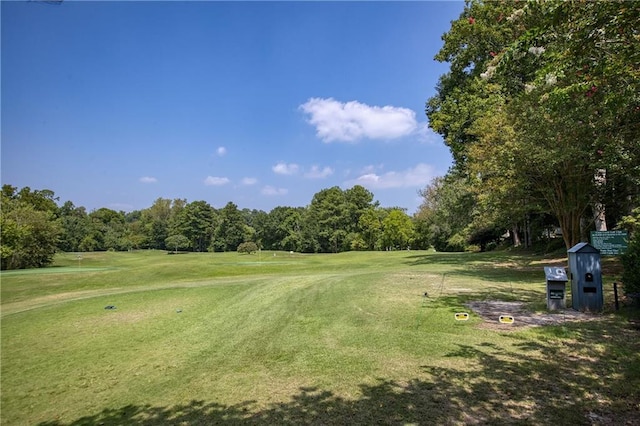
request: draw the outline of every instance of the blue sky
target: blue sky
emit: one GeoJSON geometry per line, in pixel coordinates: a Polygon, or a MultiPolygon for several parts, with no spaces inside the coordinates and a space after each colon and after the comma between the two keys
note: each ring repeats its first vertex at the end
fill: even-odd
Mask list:
{"type": "Polygon", "coordinates": [[[451,155],[439,136],[429,130],[423,106],[448,66],[432,60],[442,44],[441,37],[463,10],[463,2],[65,2],[58,4],[2,1],[1,183],[54,191],[60,199],[91,210],[103,207],[127,211],[149,208],[156,198],[186,198],[188,202],[203,200],[220,209],[230,200],[242,208],[269,210],[277,206],[307,206],[316,192],[336,185],[346,189],[359,184],[370,190],[383,207],[399,206],[414,214],[421,201],[417,192],[452,165],[451,155]]]}

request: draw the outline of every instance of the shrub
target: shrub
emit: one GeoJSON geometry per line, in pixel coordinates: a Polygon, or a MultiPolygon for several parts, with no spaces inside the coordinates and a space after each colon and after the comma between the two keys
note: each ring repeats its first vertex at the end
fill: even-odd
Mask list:
{"type": "Polygon", "coordinates": [[[356,251],[361,250],[365,250],[367,249],[367,245],[363,238],[358,234],[349,234],[348,238],[350,238],[350,250],[356,251]]]}
{"type": "Polygon", "coordinates": [[[174,253],[181,249],[185,249],[189,247],[190,243],[189,239],[186,236],[179,234],[175,235],[171,235],[165,239],[165,245],[170,251],[172,248],[174,253]]]}
{"type": "Polygon", "coordinates": [[[630,240],[627,248],[625,252],[621,257],[621,261],[623,266],[622,280],[625,293],[640,293],[640,232],[635,232],[633,236],[630,240]]]}
{"type": "Polygon", "coordinates": [[[467,240],[465,236],[459,233],[457,233],[448,239],[446,247],[444,251],[451,252],[461,252],[465,251],[467,245],[466,240],[467,240]]]}
{"type": "Polygon", "coordinates": [[[258,249],[257,244],[254,242],[244,242],[239,245],[237,249],[238,253],[246,253],[251,254],[257,251],[258,249]]]}
{"type": "Polygon", "coordinates": [[[623,217],[617,227],[628,230],[630,237],[627,249],[621,257],[621,261],[623,268],[622,279],[625,293],[640,293],[640,207],[636,207],[629,216],[623,217]]]}

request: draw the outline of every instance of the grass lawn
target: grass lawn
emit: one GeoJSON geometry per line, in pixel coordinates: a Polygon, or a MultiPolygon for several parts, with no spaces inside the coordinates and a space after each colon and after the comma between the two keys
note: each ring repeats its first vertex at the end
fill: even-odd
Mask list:
{"type": "Polygon", "coordinates": [[[614,265],[605,265],[605,312],[590,320],[543,327],[523,327],[487,322],[466,307],[465,302],[490,300],[523,301],[531,311],[545,311],[546,301],[543,266],[567,261],[511,253],[453,254],[406,251],[311,255],[265,252],[253,255],[198,253],[171,255],[153,250],[128,253],[59,254],[52,268],[1,273],[1,425],[87,425],[246,424],[269,425],[330,424],[640,424],[640,332],[628,321],[639,312],[629,306],[613,313],[612,283],[616,278],[614,265]],[[469,321],[455,321],[455,312],[470,312],[469,321]]]}

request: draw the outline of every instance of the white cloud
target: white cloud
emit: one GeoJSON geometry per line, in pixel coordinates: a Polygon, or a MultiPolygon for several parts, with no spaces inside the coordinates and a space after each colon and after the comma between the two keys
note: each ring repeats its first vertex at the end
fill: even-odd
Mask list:
{"type": "Polygon", "coordinates": [[[343,103],[330,98],[326,99],[318,98],[310,98],[307,102],[299,106],[309,117],[307,121],[315,127],[317,136],[325,142],[339,141],[354,142],[364,138],[375,139],[393,139],[413,134],[417,129],[416,114],[411,109],[391,106],[371,106],[355,101],[343,103]]]}
{"type": "Polygon", "coordinates": [[[272,167],[273,172],[277,174],[288,175],[292,175],[297,173],[299,169],[298,165],[294,163],[288,164],[281,162],[272,167]]]}
{"type": "Polygon", "coordinates": [[[333,174],[334,170],[330,167],[327,166],[321,169],[319,166],[313,165],[310,170],[303,175],[307,178],[314,179],[316,179],[325,178],[333,174]]]}
{"type": "Polygon", "coordinates": [[[351,186],[358,184],[371,189],[382,189],[408,187],[422,187],[428,184],[436,174],[433,167],[427,164],[421,163],[414,167],[400,172],[391,171],[380,175],[372,172],[364,174],[355,179],[346,182],[346,185],[351,186]]]}
{"type": "Polygon", "coordinates": [[[377,170],[382,170],[384,167],[383,163],[378,165],[370,165],[366,166],[361,170],[360,174],[366,174],[373,173],[377,170]]]}
{"type": "Polygon", "coordinates": [[[247,185],[247,186],[256,184],[258,181],[256,178],[244,177],[241,182],[243,185],[247,185]]]}
{"type": "Polygon", "coordinates": [[[222,147],[218,147],[216,151],[217,155],[221,157],[225,155],[227,151],[225,147],[221,146],[222,147]]]}
{"type": "Polygon", "coordinates": [[[285,195],[288,193],[288,190],[284,188],[277,188],[270,186],[266,186],[262,188],[261,193],[264,195],[270,196],[285,195]]]}
{"type": "Polygon", "coordinates": [[[144,176],[146,177],[142,177],[138,180],[142,183],[148,184],[157,182],[157,179],[154,177],[144,176]]]}
{"type": "Polygon", "coordinates": [[[204,180],[204,184],[207,186],[221,186],[229,183],[231,181],[227,178],[225,177],[217,177],[209,176],[204,180]]]}

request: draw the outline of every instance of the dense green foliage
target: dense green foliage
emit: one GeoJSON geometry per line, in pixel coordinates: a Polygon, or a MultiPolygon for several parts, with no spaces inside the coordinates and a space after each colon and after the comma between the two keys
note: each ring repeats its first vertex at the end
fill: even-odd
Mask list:
{"type": "Polygon", "coordinates": [[[190,244],[189,240],[186,236],[179,234],[175,235],[171,235],[165,239],[165,244],[168,249],[173,249],[174,253],[181,249],[189,248],[190,244]]]}
{"type": "Polygon", "coordinates": [[[354,250],[382,250],[414,248],[427,248],[431,245],[428,239],[416,237],[414,222],[401,208],[380,208],[372,193],[360,186],[345,190],[335,187],[322,190],[315,195],[308,207],[277,207],[268,213],[260,210],[239,209],[232,201],[219,210],[204,201],[189,202],[185,199],[158,199],[147,209],[127,213],[103,207],[88,213],[84,207],[77,207],[69,200],[59,206],[51,190],[31,191],[29,187],[20,190],[5,184],[2,197],[2,269],[16,269],[49,265],[56,250],[69,252],[124,251],[135,249],[155,249],[222,252],[235,251],[244,243],[253,243],[258,249],[333,253],[354,250]]]}
{"type": "Polygon", "coordinates": [[[636,233],[633,238],[630,239],[627,249],[621,257],[621,259],[624,269],[622,276],[622,280],[625,293],[631,293],[636,294],[637,297],[640,297],[640,233],[636,233]]]}
{"type": "Polygon", "coordinates": [[[444,44],[435,60],[450,63],[450,71],[440,78],[436,96],[428,100],[426,110],[432,128],[443,136],[454,157],[455,165],[448,178],[434,182],[425,192],[428,198],[421,215],[426,219],[426,228],[437,234],[441,245],[468,244],[474,240],[484,242],[490,236],[510,231],[515,244],[529,244],[556,225],[560,230],[567,248],[587,239],[589,229],[614,226],[639,203],[640,165],[640,42],[637,24],[640,20],[640,4],[636,2],[588,2],[566,1],[522,2],[491,2],[471,1],[443,38],[444,44]],[[470,201],[473,206],[462,220],[450,224],[447,219],[456,216],[456,210],[467,210],[470,201]]]}
{"type": "Polygon", "coordinates": [[[61,231],[59,221],[57,217],[58,211],[53,192],[47,190],[39,191],[32,191],[28,186],[19,191],[8,185],[4,185],[1,194],[2,213],[0,217],[1,241],[1,269],[10,269],[40,267],[50,264],[53,258],[61,231]]]}
{"type": "Polygon", "coordinates": [[[620,257],[624,268],[622,276],[622,280],[625,292],[640,295],[640,207],[635,209],[631,215],[624,217],[619,226],[626,228],[630,234],[630,240],[628,243],[628,247],[624,254],[620,257]]]}
{"type": "Polygon", "coordinates": [[[237,249],[238,254],[239,253],[244,253],[251,254],[257,252],[259,249],[256,243],[249,241],[250,242],[245,242],[240,244],[237,249]]]}

